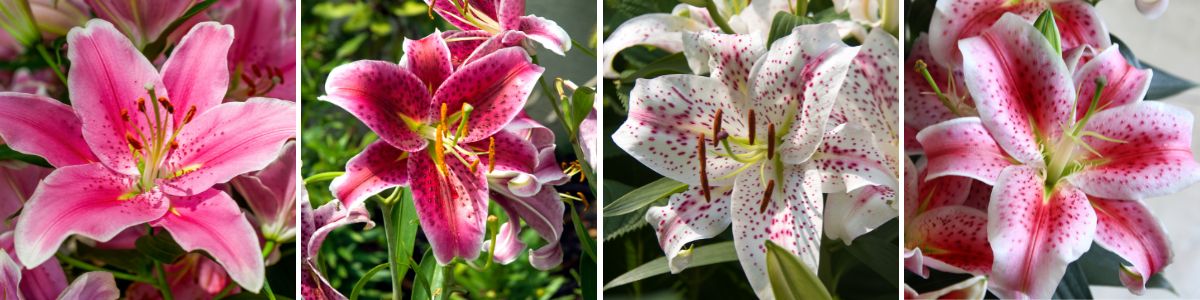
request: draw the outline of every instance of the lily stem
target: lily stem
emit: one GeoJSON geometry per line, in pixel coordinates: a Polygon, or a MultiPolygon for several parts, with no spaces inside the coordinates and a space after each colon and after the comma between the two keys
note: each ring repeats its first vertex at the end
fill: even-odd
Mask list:
{"type": "Polygon", "coordinates": [[[65,76],[62,72],[58,63],[52,58],[47,49],[44,45],[38,43],[35,48],[43,59],[49,66],[64,85],[67,84],[67,80],[65,76]]]}
{"type": "Polygon", "coordinates": [[[162,264],[156,261],[154,264],[156,270],[158,274],[158,286],[162,294],[164,300],[172,300],[173,298],[164,268],[162,264]]]}
{"type": "Polygon", "coordinates": [[[380,203],[383,214],[383,222],[387,244],[388,256],[388,261],[391,272],[391,278],[393,291],[392,294],[392,299],[403,299],[402,283],[403,277],[399,273],[400,268],[399,266],[400,262],[398,257],[400,244],[398,238],[401,214],[401,209],[397,209],[397,205],[396,201],[388,201],[380,203]]]}
{"type": "Polygon", "coordinates": [[[269,300],[276,300],[276,297],[273,292],[269,284],[269,281],[265,280],[263,282],[263,288],[269,300]]]}
{"type": "Polygon", "coordinates": [[[735,34],[734,30],[731,27],[727,22],[720,14],[717,8],[714,0],[706,0],[705,5],[706,9],[714,23],[726,34],[735,34]]]}
{"type": "Polygon", "coordinates": [[[148,278],[127,273],[116,271],[93,265],[65,255],[57,255],[56,257],[61,261],[66,263],[74,267],[90,271],[99,271],[111,273],[116,278],[138,282],[154,284],[155,280],[148,278]]]}
{"type": "Polygon", "coordinates": [[[268,239],[263,247],[262,254],[263,258],[265,259],[274,251],[277,244],[275,240],[271,239],[268,239]]]}

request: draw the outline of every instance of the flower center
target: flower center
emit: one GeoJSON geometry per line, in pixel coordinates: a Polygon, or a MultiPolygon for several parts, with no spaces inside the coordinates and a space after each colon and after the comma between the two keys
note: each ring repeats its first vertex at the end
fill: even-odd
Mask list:
{"type": "MultiPolygon", "coordinates": [[[[1076,121],[1074,125],[1064,129],[1063,134],[1058,140],[1044,146],[1043,155],[1047,163],[1046,176],[1046,185],[1049,191],[1059,182],[1070,175],[1087,167],[1103,161],[1100,154],[1082,139],[1086,136],[1110,142],[1122,143],[1126,142],[1106,137],[1096,132],[1085,130],[1086,125],[1095,114],[1108,107],[1100,104],[1100,97],[1107,83],[1106,78],[1100,77],[1095,82],[1096,88],[1088,108],[1084,115],[1076,121]]],[[[1076,116],[1074,109],[1069,116],[1076,116]]]]}
{"type": "Polygon", "coordinates": [[[284,83],[285,79],[282,69],[272,66],[261,66],[258,64],[238,64],[233,76],[237,79],[233,81],[229,88],[229,93],[235,96],[235,98],[246,98],[266,95],[273,90],[276,86],[284,83]],[[244,67],[251,66],[248,68],[244,67]]]}
{"type": "Polygon", "coordinates": [[[181,129],[193,120],[196,114],[196,106],[189,106],[183,118],[176,124],[175,119],[175,107],[167,97],[158,97],[153,87],[149,86],[147,90],[147,96],[154,100],[148,101],[144,98],[137,98],[137,112],[131,112],[123,108],[120,112],[120,117],[126,128],[125,137],[130,152],[135,161],[140,175],[135,189],[126,196],[134,196],[154,188],[156,179],[173,178],[185,175],[198,169],[200,165],[184,166],[166,166],[166,159],[180,147],[176,140],[181,129]],[[146,131],[142,130],[135,118],[139,118],[145,125],[146,131]]]}
{"type": "MultiPolygon", "coordinates": [[[[708,201],[711,201],[711,189],[707,172],[707,159],[709,155],[729,158],[743,164],[740,168],[729,174],[723,176],[718,179],[727,179],[758,167],[760,182],[767,187],[766,194],[763,199],[763,209],[769,202],[775,181],[782,181],[783,173],[783,163],[781,157],[777,155],[777,146],[782,142],[781,135],[776,132],[776,125],[772,122],[768,122],[767,127],[766,141],[758,141],[757,123],[755,111],[751,109],[747,117],[748,133],[746,137],[731,136],[721,129],[723,121],[723,111],[718,109],[712,122],[712,147],[717,148],[719,144],[723,150],[714,149],[710,154],[707,148],[709,141],[703,132],[697,138],[697,151],[700,164],[699,168],[702,193],[708,201]],[[773,173],[768,175],[765,171],[768,162],[773,164],[773,173]]],[[[790,122],[785,122],[785,128],[790,128],[790,122]]],[[[794,112],[789,111],[789,115],[794,112]]]]}
{"type": "Polygon", "coordinates": [[[502,25],[496,20],[474,7],[466,0],[449,0],[458,11],[458,15],[462,16],[463,20],[480,29],[493,34],[497,34],[503,31],[502,25]]]}
{"type": "Polygon", "coordinates": [[[488,174],[494,170],[496,146],[494,137],[489,137],[489,143],[486,152],[481,152],[485,149],[471,149],[463,144],[459,144],[460,138],[466,135],[469,124],[469,117],[474,108],[469,104],[463,103],[460,111],[449,116],[447,106],[444,102],[440,108],[440,117],[436,124],[414,124],[407,118],[402,116],[406,123],[417,132],[431,144],[429,152],[440,174],[444,176],[449,174],[449,169],[446,163],[446,158],[453,158],[458,160],[472,172],[476,170],[486,154],[488,174]],[[450,125],[455,125],[456,129],[450,131],[450,125]]]}

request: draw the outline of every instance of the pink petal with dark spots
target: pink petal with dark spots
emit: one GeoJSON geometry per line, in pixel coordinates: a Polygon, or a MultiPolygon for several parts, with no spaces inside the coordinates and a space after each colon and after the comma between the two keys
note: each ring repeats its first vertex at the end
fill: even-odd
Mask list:
{"type": "Polygon", "coordinates": [[[223,102],[228,91],[229,81],[228,53],[234,38],[234,26],[220,24],[215,22],[204,22],[194,26],[183,38],[162,67],[162,82],[171,95],[169,99],[175,108],[173,119],[174,124],[182,123],[189,109],[194,106],[197,113],[202,113],[223,102]]]}
{"type": "Polygon", "coordinates": [[[993,262],[992,251],[988,241],[987,231],[988,217],[984,211],[959,205],[937,207],[916,216],[905,225],[905,248],[918,249],[922,258],[922,266],[946,272],[980,274],[987,274],[991,271],[993,262]]]}
{"type": "Polygon", "coordinates": [[[1108,32],[1093,6],[1082,1],[1059,1],[1060,3],[1047,3],[1055,1],[1030,1],[1016,2],[1005,0],[968,0],[938,2],[929,26],[931,48],[935,57],[939,63],[956,66],[961,65],[963,57],[959,53],[958,41],[979,35],[1005,14],[1013,14],[1031,25],[1043,11],[1052,8],[1055,14],[1056,23],[1061,36],[1063,49],[1070,49],[1083,45],[1090,45],[1097,48],[1106,48],[1110,43],[1108,32]]]}
{"type": "Polygon", "coordinates": [[[1092,198],[1090,202],[1095,209],[1097,217],[1095,243],[1115,253],[1132,265],[1123,265],[1117,272],[1122,283],[1134,294],[1141,295],[1145,290],[1145,285],[1152,275],[1159,273],[1171,262],[1173,254],[1170,247],[1170,243],[1162,225],[1146,206],[1140,200],[1117,200],[1098,198],[1092,198]]]}
{"type": "Polygon", "coordinates": [[[39,156],[45,159],[53,166],[62,167],[98,161],[82,135],[82,122],[71,108],[53,99],[35,95],[18,93],[0,92],[0,136],[7,145],[16,151],[39,156]]]}
{"type": "Polygon", "coordinates": [[[346,207],[352,208],[359,207],[370,197],[392,187],[409,184],[409,171],[407,167],[409,160],[408,154],[423,155],[425,152],[407,153],[382,141],[376,141],[346,163],[346,173],[334,179],[330,185],[330,189],[333,195],[346,207]]]}
{"type": "MultiPolygon", "coordinates": [[[[940,101],[931,86],[924,77],[922,73],[916,71],[914,66],[919,61],[924,61],[928,66],[927,70],[944,95],[951,97],[954,103],[966,102],[970,99],[961,77],[961,72],[955,72],[934,60],[930,52],[928,39],[927,35],[923,34],[914,41],[905,64],[904,99],[904,120],[907,134],[913,135],[929,126],[959,117],[940,101]],[[957,86],[949,85],[953,81],[957,86]]],[[[922,149],[920,143],[905,143],[906,148],[911,150],[922,149]]]]}
{"type": "Polygon", "coordinates": [[[1122,142],[1113,142],[1085,136],[1082,140],[1092,146],[1100,155],[1088,158],[1091,163],[1080,172],[1068,177],[1069,181],[1089,195],[1121,199],[1140,199],[1165,195],[1176,192],[1200,180],[1200,165],[1196,162],[1191,149],[1194,117],[1185,109],[1158,102],[1142,102],[1102,111],[1091,118],[1085,129],[1122,142]]]}
{"type": "Polygon", "coordinates": [[[430,91],[436,90],[453,71],[451,53],[441,33],[435,32],[422,39],[414,40],[405,39],[403,43],[404,54],[400,61],[400,66],[410,71],[424,83],[430,91]]]}
{"type": "Polygon", "coordinates": [[[678,273],[687,268],[691,260],[690,251],[684,255],[680,255],[689,243],[717,236],[728,228],[731,222],[730,213],[731,189],[718,190],[714,189],[710,203],[704,198],[702,189],[697,185],[693,185],[688,190],[671,196],[667,206],[659,206],[648,208],[644,219],[653,227],[658,238],[659,247],[664,251],[668,261],[668,265],[672,273],[678,273]]]}
{"type": "Polygon", "coordinates": [[[917,134],[917,138],[924,147],[925,153],[928,160],[927,173],[927,180],[944,176],[963,176],[976,179],[990,185],[994,184],[996,179],[1004,168],[1016,164],[1003,150],[992,137],[979,118],[975,117],[966,117],[943,122],[929,127],[917,134]]]}
{"type": "MultiPolygon", "coordinates": [[[[530,58],[521,48],[511,47],[495,52],[465,65],[448,78],[444,84],[434,93],[433,102],[436,106],[446,105],[451,114],[462,109],[464,103],[469,103],[474,109],[470,116],[468,129],[465,136],[460,137],[460,141],[473,142],[489,137],[512,120],[523,107],[545,68],[531,63],[530,58]]],[[[430,119],[434,114],[435,110],[430,111],[430,119]]]]}
{"type": "Polygon", "coordinates": [[[178,146],[167,159],[166,164],[172,173],[160,182],[164,192],[176,196],[193,195],[208,189],[216,184],[226,182],[238,175],[262,169],[271,163],[287,140],[294,138],[297,131],[295,118],[297,113],[295,102],[264,98],[252,98],[244,102],[234,102],[224,103],[196,116],[194,120],[181,130],[177,138],[178,146]]]}
{"type": "Polygon", "coordinates": [[[430,122],[435,120],[430,119],[434,110],[429,89],[418,77],[408,70],[390,62],[362,60],[339,66],[331,71],[326,81],[325,91],[328,94],[319,98],[330,102],[348,111],[376,133],[385,141],[400,149],[407,151],[418,151],[426,146],[427,141],[407,126],[401,116],[420,122],[430,122]]]}
{"type": "MultiPolygon", "coordinates": [[[[517,196],[502,190],[492,190],[492,200],[504,208],[510,220],[523,220],[526,225],[537,232],[539,236],[546,244],[529,252],[529,260],[531,265],[540,270],[548,270],[562,264],[563,252],[560,242],[563,231],[563,218],[566,207],[556,190],[550,187],[543,187],[533,196],[517,196]]],[[[519,238],[520,224],[510,221],[507,225],[513,233],[513,238],[519,238]]],[[[525,245],[516,239],[509,239],[509,249],[518,248],[523,250],[525,245]]],[[[496,247],[499,248],[506,244],[501,241],[496,247]]]]}
{"type": "Polygon", "coordinates": [[[442,36],[450,53],[451,61],[454,68],[458,67],[482,44],[489,39],[493,38],[491,34],[482,30],[463,31],[455,30],[442,32],[442,36]]]}
{"type": "Polygon", "coordinates": [[[1098,109],[1107,109],[1131,103],[1140,102],[1148,91],[1153,73],[1153,69],[1139,69],[1135,68],[1127,62],[1118,49],[1119,45],[1113,45],[1079,67],[1074,76],[1074,81],[1078,88],[1079,95],[1075,109],[1076,113],[1075,118],[1079,119],[1086,113],[1096,93],[1096,79],[1101,78],[1106,79],[1106,85],[1100,93],[1098,109]]]}
{"type": "Polygon", "coordinates": [[[154,222],[153,226],[165,228],[185,251],[203,250],[225,269],[229,276],[243,288],[256,293],[262,286],[265,279],[265,266],[261,256],[262,250],[259,244],[258,236],[254,228],[233,199],[225,192],[215,189],[209,189],[194,196],[184,197],[172,197],[170,201],[173,210],[154,222]]]}
{"type": "MultiPolygon", "coordinates": [[[[409,159],[409,173],[415,206],[422,230],[428,239],[438,264],[445,265],[460,257],[468,261],[478,258],[486,229],[485,221],[487,217],[488,191],[484,174],[486,168],[477,168],[474,173],[453,157],[445,157],[448,173],[444,174],[431,158],[429,153],[414,153],[409,159]]],[[[472,161],[468,156],[468,163],[472,161]]]]}

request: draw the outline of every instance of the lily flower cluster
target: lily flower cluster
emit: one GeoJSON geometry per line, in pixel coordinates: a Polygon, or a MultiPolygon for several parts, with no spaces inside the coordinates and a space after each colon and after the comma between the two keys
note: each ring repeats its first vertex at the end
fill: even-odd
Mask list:
{"type": "Polygon", "coordinates": [[[189,16],[186,11],[206,11],[199,1],[141,2],[115,1],[5,1],[5,9],[26,12],[6,20],[5,33],[18,42],[16,55],[33,50],[53,52],[44,45],[65,35],[64,57],[71,67],[61,67],[45,53],[49,73],[17,74],[38,82],[13,82],[9,92],[0,92],[0,135],[11,150],[43,158],[45,167],[5,161],[0,179],[11,183],[0,194],[3,217],[15,223],[3,225],[5,252],[0,253],[1,284],[27,298],[63,298],[115,299],[121,295],[114,278],[133,281],[125,294],[131,298],[209,297],[243,290],[256,293],[264,290],[265,267],[280,255],[276,245],[294,240],[294,152],[287,152],[296,133],[294,96],[285,100],[259,96],[288,94],[275,87],[246,94],[231,91],[244,70],[277,76],[271,82],[281,83],[289,63],[264,60],[254,54],[271,44],[287,42],[294,1],[223,1],[231,12],[254,6],[254,12],[221,14],[210,11],[189,16]],[[193,253],[154,263],[166,267],[132,274],[99,267],[76,255],[76,243],[98,248],[131,250],[145,238],[169,233],[176,247],[193,253]],[[61,263],[98,271],[81,275],[68,287],[61,263]],[[252,216],[243,212],[226,183],[234,181],[252,216]],[[279,21],[269,26],[249,26],[262,18],[279,21]]]}
{"type": "MultiPolygon", "coordinates": [[[[741,266],[758,298],[775,298],[767,278],[766,247],[768,240],[793,253],[811,270],[816,270],[823,236],[848,243],[898,215],[899,139],[894,125],[898,120],[897,39],[879,28],[870,32],[859,47],[844,45],[837,24],[801,25],[769,45],[764,31],[728,34],[705,28],[679,33],[678,49],[684,53],[694,74],[665,75],[651,79],[638,79],[630,95],[628,119],[613,136],[614,142],[642,164],[669,178],[689,185],[685,191],[671,196],[667,206],[649,208],[644,219],[654,228],[673,274],[684,270],[690,263],[691,251],[687,244],[716,236],[732,225],[735,247],[741,266]]],[[[623,40],[622,29],[640,28],[648,19],[669,17],[646,15],[623,24],[608,40],[623,40]]],[[[751,1],[738,22],[746,22],[746,16],[776,1],[751,1]]],[[[786,0],[776,12],[789,10],[786,0]]]]}
{"type": "Polygon", "coordinates": [[[982,5],[982,1],[939,1],[927,35],[917,38],[908,63],[916,67],[907,74],[906,131],[917,134],[907,137],[909,155],[924,155],[906,175],[915,186],[910,186],[905,209],[905,265],[910,272],[928,277],[928,269],[985,276],[923,296],[935,296],[958,291],[981,297],[984,287],[1002,298],[1050,298],[1067,270],[1067,265],[1080,258],[1094,243],[1128,261],[1117,270],[1120,280],[1131,292],[1141,295],[1148,280],[1170,263],[1172,254],[1163,228],[1142,201],[1147,198],[1171,194],[1200,180],[1200,167],[1192,156],[1191,141],[1194,118],[1188,111],[1161,103],[1144,101],[1153,71],[1136,68],[1122,56],[1093,7],[1083,1],[1028,1],[1015,4],[982,5]]]}
{"type": "Polygon", "coordinates": [[[553,186],[565,183],[577,168],[564,171],[555,160],[554,132],[525,115],[526,101],[543,76],[544,68],[534,63],[535,44],[561,55],[571,49],[571,39],[555,22],[526,13],[524,0],[428,0],[429,8],[459,29],[434,32],[421,39],[403,41],[404,55],[398,63],[366,59],[339,66],[328,75],[322,100],[335,104],[359,119],[380,138],[346,163],[345,173],[332,181],[331,191],[337,201],[302,216],[315,233],[305,247],[304,295],[319,298],[342,298],[316,271],[314,259],[327,231],[354,222],[369,222],[363,205],[370,196],[395,187],[409,187],[421,227],[437,262],[443,266],[458,260],[471,262],[482,254],[492,254],[491,260],[505,265],[516,260],[527,246],[518,239],[523,219],[547,244],[528,253],[530,265],[545,271],[561,264],[564,252],[558,242],[562,234],[565,205],[553,186]],[[492,241],[487,241],[490,201],[502,206],[510,221],[499,226],[492,241]]]}

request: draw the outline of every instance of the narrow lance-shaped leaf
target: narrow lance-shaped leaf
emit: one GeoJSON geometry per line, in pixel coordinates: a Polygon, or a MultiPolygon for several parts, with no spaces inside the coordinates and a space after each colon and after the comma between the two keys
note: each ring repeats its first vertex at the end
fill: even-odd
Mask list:
{"type": "Polygon", "coordinates": [[[664,177],[627,193],[611,203],[607,205],[603,208],[605,216],[613,216],[622,215],[637,211],[658,200],[683,191],[687,189],[687,185],[683,183],[664,177]]]}
{"type": "Polygon", "coordinates": [[[766,242],[767,254],[767,270],[774,296],[778,299],[833,299],[816,274],[801,262],[787,250],[780,247],[769,240],[766,242]]]}
{"type": "Polygon", "coordinates": [[[1034,27],[1044,35],[1056,51],[1062,53],[1061,38],[1056,22],[1054,14],[1052,9],[1046,9],[1036,20],[1034,23],[1034,27]]]}
{"type": "MultiPolygon", "coordinates": [[[[718,243],[702,246],[691,249],[692,260],[689,265],[690,268],[719,263],[730,262],[737,261],[738,258],[732,241],[718,243]]],[[[621,275],[604,285],[604,290],[607,290],[654,276],[669,273],[670,271],[666,257],[660,257],[635,268],[621,275]]]]}

